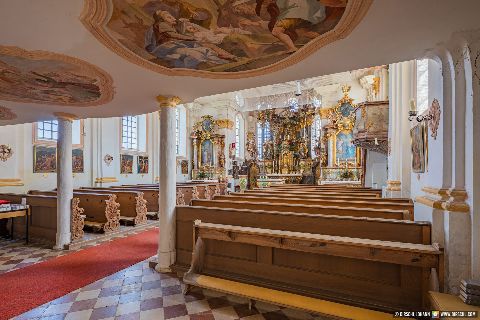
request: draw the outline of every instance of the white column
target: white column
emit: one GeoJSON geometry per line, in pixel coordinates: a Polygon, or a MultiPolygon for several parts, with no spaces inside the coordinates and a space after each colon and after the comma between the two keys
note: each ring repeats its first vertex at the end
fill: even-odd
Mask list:
{"type": "Polygon", "coordinates": [[[168,98],[159,96],[157,99],[160,103],[159,117],[160,135],[159,162],[159,221],[160,229],[159,234],[158,257],[158,263],[156,267],[156,271],[161,272],[171,272],[170,266],[175,262],[176,255],[175,246],[175,217],[176,195],[176,166],[175,137],[176,133],[175,128],[175,108],[179,101],[178,97],[168,98]]]}
{"type": "Polygon", "coordinates": [[[72,122],[74,117],[70,115],[56,114],[58,121],[57,159],[57,228],[55,249],[62,250],[65,246],[71,242],[71,203],[73,196],[72,158],[72,122]]]}
{"type": "Polygon", "coordinates": [[[387,197],[410,197],[411,163],[410,128],[410,122],[408,119],[408,113],[410,105],[410,101],[415,98],[415,60],[392,64],[389,67],[389,77],[390,89],[389,96],[390,100],[389,113],[389,130],[388,134],[389,138],[388,171],[387,192],[387,197]]]}

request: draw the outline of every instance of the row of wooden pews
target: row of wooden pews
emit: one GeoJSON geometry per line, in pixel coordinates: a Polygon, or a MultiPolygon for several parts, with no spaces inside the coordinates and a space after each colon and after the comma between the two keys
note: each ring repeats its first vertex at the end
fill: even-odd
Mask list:
{"type": "Polygon", "coordinates": [[[176,242],[177,258],[173,269],[184,275],[184,282],[188,285],[204,287],[250,298],[320,313],[355,319],[364,319],[370,310],[381,311],[367,316],[372,319],[391,318],[390,314],[380,313],[407,310],[422,310],[428,308],[428,290],[443,288],[443,250],[431,242],[431,226],[429,222],[414,222],[413,202],[409,199],[386,199],[380,197],[380,190],[347,186],[325,186],[281,185],[273,187],[214,197],[210,200],[192,200],[192,206],[177,206],[176,217],[176,242]],[[285,295],[294,295],[286,300],[285,295]],[[266,292],[264,297],[258,292],[266,292]]]}
{"type": "MultiPolygon", "coordinates": [[[[71,222],[72,228],[72,241],[83,238],[85,226],[93,231],[108,233],[118,231],[121,223],[137,226],[146,223],[147,219],[158,219],[159,203],[159,189],[158,184],[149,184],[147,185],[130,185],[114,186],[106,188],[90,187],[75,189],[73,194],[71,222]]],[[[31,208],[31,216],[29,228],[29,234],[34,238],[44,240],[51,243],[55,242],[57,227],[57,191],[44,191],[32,190],[25,194],[10,194],[6,193],[0,194],[0,198],[16,203],[21,203],[23,197],[31,208]]],[[[177,204],[181,205],[188,204],[194,199],[210,199],[217,195],[223,195],[226,191],[226,185],[222,183],[186,183],[177,185],[177,204]]],[[[24,221],[20,219],[15,219],[15,228],[21,234],[24,229],[19,226],[24,225],[24,221]]]]}

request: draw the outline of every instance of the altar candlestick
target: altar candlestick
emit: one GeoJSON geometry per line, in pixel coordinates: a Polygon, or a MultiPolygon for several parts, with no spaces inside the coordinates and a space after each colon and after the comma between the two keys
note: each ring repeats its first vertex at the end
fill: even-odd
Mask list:
{"type": "Polygon", "coordinates": [[[416,100],[412,99],[410,101],[410,111],[416,111],[416,106],[415,101],[416,100]]]}

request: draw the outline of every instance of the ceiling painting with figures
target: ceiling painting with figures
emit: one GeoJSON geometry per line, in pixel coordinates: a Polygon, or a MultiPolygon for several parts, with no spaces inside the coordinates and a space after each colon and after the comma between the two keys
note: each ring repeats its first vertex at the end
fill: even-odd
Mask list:
{"type": "Polygon", "coordinates": [[[233,74],[264,70],[279,64],[288,65],[298,61],[322,46],[346,36],[361,19],[370,5],[370,0],[177,0],[110,0],[106,1],[88,0],[82,21],[102,42],[121,55],[138,64],[163,73],[174,72],[181,75],[233,74]]]}

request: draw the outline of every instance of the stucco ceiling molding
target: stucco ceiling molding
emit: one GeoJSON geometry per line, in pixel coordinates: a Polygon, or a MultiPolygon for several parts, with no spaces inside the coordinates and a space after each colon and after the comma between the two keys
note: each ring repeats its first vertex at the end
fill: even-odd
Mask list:
{"type": "Polygon", "coordinates": [[[84,7],[80,19],[87,29],[101,42],[111,50],[123,58],[144,68],[163,74],[170,76],[188,76],[219,79],[234,79],[245,78],[263,75],[284,69],[297,63],[304,59],[322,47],[333,42],[347,37],[365,16],[373,0],[350,0],[341,19],[335,28],[314,39],[294,53],[282,60],[267,66],[253,70],[233,72],[217,72],[180,68],[173,69],[162,66],[149,61],[141,57],[118,42],[108,31],[106,26],[112,16],[113,8],[112,0],[85,0],[84,7]]]}
{"type": "MultiPolygon", "coordinates": [[[[9,46],[0,46],[0,54],[15,57],[19,57],[34,61],[56,61],[65,63],[77,67],[75,75],[81,77],[89,77],[95,81],[94,85],[98,87],[100,94],[98,98],[94,100],[73,102],[60,99],[54,99],[55,95],[52,95],[52,99],[39,100],[28,96],[28,89],[24,96],[15,95],[8,92],[3,92],[0,87],[0,100],[27,103],[43,104],[67,106],[82,107],[88,107],[102,105],[111,101],[114,96],[113,78],[103,70],[96,66],[80,59],[57,53],[46,51],[28,51],[19,47],[9,46]]],[[[61,69],[57,70],[61,73],[61,69]]]]}
{"type": "Polygon", "coordinates": [[[3,106],[0,106],[0,120],[13,120],[17,118],[17,115],[8,108],[3,106]]]}

